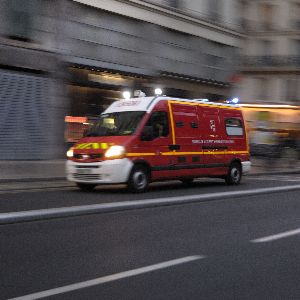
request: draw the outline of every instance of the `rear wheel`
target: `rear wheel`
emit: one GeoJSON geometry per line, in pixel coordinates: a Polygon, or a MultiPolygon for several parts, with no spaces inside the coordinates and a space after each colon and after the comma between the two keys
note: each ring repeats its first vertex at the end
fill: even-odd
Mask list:
{"type": "Polygon", "coordinates": [[[92,184],[80,183],[76,183],[77,187],[81,190],[86,192],[90,192],[93,191],[96,186],[96,184],[92,184]]]}
{"type": "Polygon", "coordinates": [[[135,166],[134,166],[131,172],[128,182],[128,188],[131,192],[140,193],[146,191],[147,187],[148,189],[149,181],[149,174],[147,168],[143,166],[139,165],[135,166]]]}
{"type": "Polygon", "coordinates": [[[241,166],[238,162],[233,162],[230,166],[227,174],[225,178],[225,180],[226,184],[231,185],[237,185],[240,183],[242,175],[242,171],[241,166]]]}

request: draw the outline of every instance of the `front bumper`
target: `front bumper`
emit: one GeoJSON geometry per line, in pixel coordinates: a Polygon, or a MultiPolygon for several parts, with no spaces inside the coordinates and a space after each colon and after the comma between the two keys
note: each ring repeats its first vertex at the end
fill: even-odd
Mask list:
{"type": "Polygon", "coordinates": [[[124,183],[127,182],[133,165],[132,161],[127,158],[117,159],[93,163],[86,163],[74,162],[69,159],[66,163],[66,171],[67,179],[70,181],[83,183],[102,184],[124,183]]]}

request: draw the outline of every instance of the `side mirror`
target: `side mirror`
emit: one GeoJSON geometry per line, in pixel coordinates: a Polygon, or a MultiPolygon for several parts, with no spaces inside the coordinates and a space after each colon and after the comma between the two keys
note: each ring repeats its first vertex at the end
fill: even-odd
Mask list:
{"type": "Polygon", "coordinates": [[[154,136],[153,131],[153,127],[151,126],[145,126],[142,131],[141,136],[141,140],[144,141],[149,141],[153,140],[154,136]]]}

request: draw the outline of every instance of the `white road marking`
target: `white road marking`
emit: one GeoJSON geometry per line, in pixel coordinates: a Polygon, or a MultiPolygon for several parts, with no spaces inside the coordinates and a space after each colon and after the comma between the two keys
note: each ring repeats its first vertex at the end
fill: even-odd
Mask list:
{"type": "Polygon", "coordinates": [[[295,174],[293,175],[274,175],[262,176],[258,175],[257,177],[247,177],[247,180],[264,181],[276,181],[293,182],[299,182],[300,180],[300,176],[295,174]]]}
{"type": "Polygon", "coordinates": [[[0,225],[5,224],[19,223],[21,222],[42,220],[66,217],[71,217],[90,214],[114,212],[118,211],[149,208],[161,206],[177,205],[191,203],[196,203],[202,201],[215,200],[219,199],[223,200],[238,197],[252,196],[260,194],[282,192],[292,192],[290,191],[300,190],[300,185],[289,185],[289,186],[262,188],[250,190],[223,192],[182,196],[174,197],[158,198],[141,200],[125,201],[109,203],[85,205],[78,206],[64,207],[45,209],[14,212],[0,213],[0,225]]]}
{"type": "Polygon", "coordinates": [[[182,264],[201,259],[205,258],[205,256],[199,255],[189,256],[172,260],[167,261],[160,263],[148,266],[127,271],[94,279],[65,286],[57,288],[47,290],[19,297],[8,299],[11,300],[28,300],[39,299],[51,296],[65,293],[80,289],[102,284],[134,276],[166,268],[177,265],[182,264]]]}
{"type": "Polygon", "coordinates": [[[277,234],[264,237],[252,240],[250,241],[253,243],[259,243],[268,242],[284,238],[295,235],[300,234],[300,228],[297,229],[288,231],[277,234]]]}

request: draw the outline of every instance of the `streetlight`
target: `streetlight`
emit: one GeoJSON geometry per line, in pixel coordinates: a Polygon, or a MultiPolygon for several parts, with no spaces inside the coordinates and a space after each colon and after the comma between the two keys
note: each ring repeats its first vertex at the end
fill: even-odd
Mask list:
{"type": "Polygon", "coordinates": [[[158,88],[156,88],[155,91],[155,95],[157,95],[158,96],[162,94],[162,89],[158,88]]]}
{"type": "Polygon", "coordinates": [[[123,94],[124,99],[126,100],[130,99],[131,95],[132,94],[128,91],[124,91],[123,94]]]}

